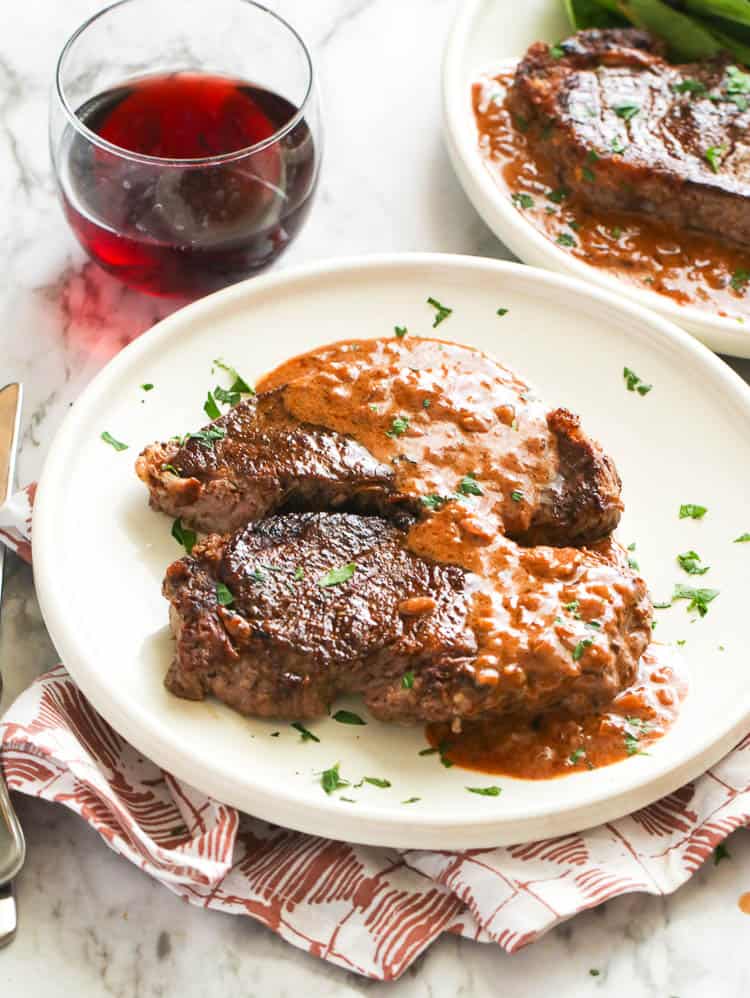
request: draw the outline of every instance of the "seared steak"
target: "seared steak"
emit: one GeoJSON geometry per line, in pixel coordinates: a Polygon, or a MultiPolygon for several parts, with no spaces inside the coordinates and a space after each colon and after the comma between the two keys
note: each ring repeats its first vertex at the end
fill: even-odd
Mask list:
{"type": "Polygon", "coordinates": [[[530,142],[543,144],[545,157],[555,165],[559,187],[573,191],[594,207],[626,211],[656,219],[682,229],[695,229],[744,244],[750,244],[750,96],[747,92],[748,77],[726,59],[676,66],[665,62],[662,45],[646,33],[633,29],[583,30],[554,48],[540,42],[531,46],[518,67],[509,97],[510,108],[527,129],[530,142]]]}
{"type": "Polygon", "coordinates": [[[525,544],[575,545],[595,542],[615,529],[621,515],[620,480],[612,460],[581,430],[579,418],[561,408],[548,413],[521,379],[478,351],[415,337],[409,347],[394,341],[362,341],[355,352],[340,343],[289,363],[280,373],[291,381],[247,400],[189,439],[151,445],[137,459],[137,472],[150,491],[151,505],[200,530],[225,533],[276,511],[340,509],[387,515],[424,514],[451,500],[486,506],[500,517],[502,533],[525,544]]]}
{"type": "Polygon", "coordinates": [[[618,550],[606,542],[597,550],[522,549],[507,541],[510,587],[504,597],[506,618],[497,670],[481,670],[472,607],[482,580],[460,568],[419,558],[406,548],[406,534],[381,517],[334,513],[292,513],[263,519],[225,538],[214,535],[168,569],[164,587],[178,644],[166,685],[178,695],[199,700],[210,692],[244,714],[294,719],[321,716],[340,692],[360,692],[372,713],[383,720],[436,721],[488,717],[521,711],[533,714],[557,705],[580,711],[603,705],[634,680],[638,660],[650,638],[650,605],[643,581],[632,575],[618,550]]]}
{"type": "Polygon", "coordinates": [[[377,512],[399,502],[394,492],[393,468],[376,460],[355,440],[317,426],[301,424],[285,411],[282,392],[277,390],[243,401],[198,434],[182,442],[174,440],[149,446],[136,461],[137,474],[149,488],[151,506],[182,519],[187,525],[206,532],[228,532],[283,507],[296,506],[310,510],[335,509],[343,506],[377,512]],[[200,434],[210,429],[224,434],[220,439],[207,439],[200,434]]]}

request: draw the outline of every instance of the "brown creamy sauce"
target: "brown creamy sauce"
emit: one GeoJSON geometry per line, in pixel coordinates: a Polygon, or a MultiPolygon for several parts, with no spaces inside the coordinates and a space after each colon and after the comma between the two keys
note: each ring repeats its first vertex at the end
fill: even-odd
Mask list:
{"type": "Polygon", "coordinates": [[[499,187],[512,195],[527,195],[533,199],[533,205],[524,207],[519,198],[515,198],[516,207],[532,225],[551,240],[574,244],[562,247],[577,258],[646,289],[665,296],[682,305],[689,305],[743,322],[750,319],[750,291],[746,283],[739,291],[730,287],[733,273],[750,270],[749,252],[699,233],[687,232],[621,212],[590,208],[572,192],[557,202],[547,197],[559,189],[553,163],[544,157],[544,129],[533,123],[524,132],[505,104],[505,95],[514,77],[511,71],[492,76],[484,75],[473,84],[473,105],[478,132],[480,149],[486,165],[499,187]]]}
{"type": "MultiPolygon", "coordinates": [[[[623,568],[627,558],[617,543],[606,540],[591,548],[521,547],[504,535],[527,528],[544,487],[557,478],[559,457],[555,438],[547,426],[545,408],[520,378],[481,352],[455,344],[410,336],[336,343],[284,363],[259,381],[258,392],[285,386],[284,405],[297,419],[350,434],[378,460],[393,466],[396,490],[412,495],[445,499],[436,509],[428,505],[407,536],[407,547],[420,556],[468,570],[470,622],[479,646],[474,661],[465,668],[474,682],[495,688],[500,703],[524,702],[524,694],[533,689],[537,702],[556,702],[557,689],[575,679],[578,692],[564,700],[565,709],[580,717],[592,700],[586,697],[586,677],[616,676],[623,617],[632,610],[635,581],[623,568]]],[[[569,771],[559,749],[572,745],[566,757],[585,742],[588,761],[598,766],[627,755],[621,721],[604,722],[621,710],[648,721],[648,739],[662,735],[678,708],[679,684],[670,665],[661,666],[654,651],[634,688],[603,713],[574,722],[562,710],[531,726],[527,717],[464,726],[466,734],[451,734],[449,756],[467,767],[537,778],[569,771]]],[[[438,725],[428,731],[432,743],[444,742],[449,730],[438,725]]],[[[650,635],[650,621],[640,624],[650,635]]]]}
{"type": "Polygon", "coordinates": [[[676,718],[687,687],[680,675],[680,661],[668,646],[652,644],[642,658],[634,685],[620,694],[603,710],[582,716],[563,710],[552,710],[532,718],[508,717],[496,720],[464,723],[462,733],[456,737],[445,723],[428,725],[426,730],[429,743],[439,750],[442,759],[467,769],[528,779],[546,779],[602,767],[636,754],[648,754],[648,746],[666,733],[676,718]]]}

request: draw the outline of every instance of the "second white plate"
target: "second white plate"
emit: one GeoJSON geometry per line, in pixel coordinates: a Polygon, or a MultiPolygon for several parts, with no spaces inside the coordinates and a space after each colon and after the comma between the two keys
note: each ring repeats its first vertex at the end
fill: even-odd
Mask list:
{"type": "Polygon", "coordinates": [[[443,66],[443,104],[448,150],[460,182],[478,212],[496,236],[526,263],[578,277],[650,308],[680,325],[715,351],[734,356],[750,358],[750,326],[691,307],[681,306],[658,294],[640,289],[572,256],[543,235],[517,211],[506,194],[497,187],[480,155],[471,99],[471,84],[481,72],[490,70],[502,63],[514,63],[535,40],[555,42],[572,33],[560,0],[526,0],[521,4],[512,4],[505,0],[463,0],[447,43],[443,66]]]}

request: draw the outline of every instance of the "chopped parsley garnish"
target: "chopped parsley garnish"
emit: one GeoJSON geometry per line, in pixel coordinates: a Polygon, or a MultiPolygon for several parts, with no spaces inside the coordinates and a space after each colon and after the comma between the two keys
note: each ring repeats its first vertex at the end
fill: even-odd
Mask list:
{"type": "Polygon", "coordinates": [[[710,146],[705,153],[705,158],[714,173],[718,174],[722,159],[727,151],[727,147],[723,146],[710,146]]]}
{"type": "Polygon", "coordinates": [[[114,438],[108,431],[101,432],[101,439],[106,443],[113,447],[118,452],[128,449],[128,445],[114,438]]]}
{"type": "Polygon", "coordinates": [[[236,369],[229,365],[219,357],[212,362],[218,367],[228,373],[233,378],[233,382],[230,391],[237,393],[255,395],[255,391],[239,374],[236,369]]]}
{"type": "Polygon", "coordinates": [[[204,404],[203,409],[207,416],[212,420],[220,418],[221,413],[211,391],[208,391],[206,402],[204,404]]]}
{"type": "Polygon", "coordinates": [[[617,115],[619,117],[626,121],[628,121],[635,117],[640,112],[641,108],[640,105],[629,103],[623,103],[613,107],[613,109],[617,115]]]}
{"type": "Polygon", "coordinates": [[[442,507],[446,502],[450,501],[450,497],[446,497],[435,494],[429,494],[419,498],[421,503],[426,507],[432,510],[436,510],[442,507]]]}
{"type": "Polygon", "coordinates": [[[616,226],[611,229],[611,234],[614,239],[619,240],[622,234],[622,227],[616,226]]]}
{"type": "Polygon", "coordinates": [[[582,748],[578,748],[571,753],[568,760],[572,765],[576,765],[581,759],[585,758],[587,752],[582,748]]]}
{"type": "Polygon", "coordinates": [[[739,293],[743,293],[750,281],[750,270],[745,270],[739,269],[734,272],[730,280],[730,285],[733,290],[739,293]]]}
{"type": "Polygon", "coordinates": [[[261,584],[265,582],[267,577],[263,571],[259,568],[255,567],[247,576],[250,581],[256,582],[261,584]]]}
{"type": "Polygon", "coordinates": [[[400,802],[403,804],[411,804],[417,802],[418,802],[422,799],[419,797],[411,797],[400,802]]]}
{"type": "Polygon", "coordinates": [[[349,786],[350,782],[341,778],[339,772],[339,765],[338,761],[335,765],[321,773],[321,785],[326,794],[330,795],[337,790],[349,786]]]}
{"type": "Polygon", "coordinates": [[[498,797],[502,792],[500,786],[489,786],[487,787],[466,787],[466,790],[472,793],[479,795],[493,797],[498,797]]]}
{"type": "Polygon", "coordinates": [[[473,473],[469,473],[462,478],[458,484],[458,490],[463,495],[482,496],[483,492],[480,486],[476,481],[475,475],[473,473]]]}
{"type": "Polygon", "coordinates": [[[600,970],[596,968],[592,968],[589,970],[589,974],[594,977],[596,977],[600,975],[600,970]]]}
{"type": "Polygon", "coordinates": [[[684,571],[691,575],[702,575],[708,572],[710,566],[702,566],[700,556],[694,551],[691,550],[677,556],[677,561],[684,571]]]}
{"type": "Polygon", "coordinates": [[[679,511],[679,518],[702,519],[709,510],[705,507],[697,504],[690,503],[686,504],[681,504],[679,511]]]}
{"type": "Polygon", "coordinates": [[[534,201],[532,197],[525,193],[516,192],[512,195],[511,200],[516,207],[523,209],[531,209],[534,205],[534,201]]]}
{"type": "Polygon", "coordinates": [[[593,149],[590,149],[587,154],[587,159],[590,163],[594,163],[600,160],[600,157],[597,151],[593,149]]]}
{"type": "Polygon", "coordinates": [[[572,657],[574,661],[580,660],[583,655],[586,648],[593,644],[593,638],[589,637],[585,637],[577,643],[572,652],[572,657]]]}
{"type": "Polygon", "coordinates": [[[356,713],[341,709],[336,712],[332,719],[340,723],[351,725],[364,725],[367,723],[356,713]]]}
{"type": "Polygon", "coordinates": [[[505,316],[509,312],[509,308],[498,308],[496,314],[501,317],[505,316]]]}
{"type": "Polygon", "coordinates": [[[546,194],[546,198],[556,204],[561,204],[564,199],[568,196],[569,191],[565,187],[548,191],[546,194]]]}
{"type": "Polygon", "coordinates": [[[299,722],[293,722],[290,726],[300,733],[302,742],[312,741],[318,743],[320,742],[320,738],[310,731],[303,725],[299,722]]]}
{"type": "Polygon", "coordinates": [[[626,716],[625,718],[626,724],[635,728],[638,732],[644,733],[648,731],[650,726],[648,722],[641,718],[634,716],[626,716]]]}
{"type": "Polygon", "coordinates": [[[714,860],[714,865],[718,866],[721,861],[725,859],[731,859],[731,856],[724,843],[719,843],[716,847],[713,854],[714,860]]]}
{"type": "Polygon", "coordinates": [[[149,392],[155,388],[153,387],[155,387],[153,383],[145,383],[140,385],[141,389],[145,392],[149,392]]]}
{"type": "Polygon", "coordinates": [[[299,566],[295,568],[294,577],[294,581],[299,581],[303,579],[305,574],[303,568],[299,566]]]}
{"type": "Polygon", "coordinates": [[[630,756],[640,754],[640,750],[637,737],[627,732],[624,737],[625,746],[627,755],[630,756]]]}
{"type": "Polygon", "coordinates": [[[580,602],[576,599],[568,603],[563,604],[563,609],[572,614],[576,619],[580,619],[580,602]]]}
{"type": "Polygon", "coordinates": [[[444,741],[439,744],[438,749],[440,756],[440,762],[444,768],[453,768],[454,762],[446,755],[448,747],[444,741]]]}
{"type": "Polygon", "coordinates": [[[601,630],[602,626],[601,622],[597,620],[592,620],[588,621],[584,621],[585,626],[595,630],[601,630]]]}
{"type": "Polygon", "coordinates": [[[356,563],[350,563],[330,570],[318,579],[318,587],[325,588],[341,584],[350,580],[356,572],[356,563]]]}
{"type": "Polygon", "coordinates": [[[203,445],[209,447],[213,446],[213,443],[217,440],[223,439],[226,435],[226,431],[223,427],[211,426],[205,430],[189,433],[186,437],[187,440],[194,439],[203,445]]]}
{"type": "Polygon", "coordinates": [[[392,785],[390,781],[386,779],[365,776],[363,778],[364,782],[374,786],[381,789],[390,788],[392,785]]]}
{"type": "Polygon", "coordinates": [[[435,754],[439,751],[436,747],[430,747],[419,751],[418,754],[420,756],[427,756],[435,754]]]}
{"type": "Polygon", "coordinates": [[[407,327],[403,326],[394,326],[394,334],[398,339],[402,338],[406,335],[408,331],[407,327]]]}
{"type": "Polygon", "coordinates": [[[557,237],[556,242],[557,244],[566,247],[574,247],[576,244],[575,238],[568,233],[562,233],[557,237]]]}
{"type": "Polygon", "coordinates": [[[582,175],[585,180],[590,183],[595,183],[595,175],[593,171],[587,166],[582,167],[582,175]]]}
{"type": "Polygon", "coordinates": [[[515,502],[520,502],[523,498],[523,493],[519,490],[513,490],[511,493],[511,500],[515,502]]]}
{"type": "Polygon", "coordinates": [[[393,419],[390,429],[386,431],[386,436],[393,439],[399,437],[405,433],[409,426],[409,418],[405,416],[400,416],[393,419]]]}
{"type": "Polygon", "coordinates": [[[452,314],[453,309],[443,305],[433,297],[428,297],[427,303],[437,310],[433,322],[432,327],[435,328],[452,314]]]}
{"type": "Polygon", "coordinates": [[[401,683],[401,687],[405,689],[412,689],[414,685],[414,674],[411,670],[402,675],[401,683]]]}
{"type": "Polygon", "coordinates": [[[627,147],[627,143],[623,143],[619,135],[615,135],[611,141],[610,146],[611,150],[616,154],[622,154],[627,147]]]}
{"type": "Polygon", "coordinates": [[[673,600],[689,600],[688,610],[695,609],[702,618],[708,613],[708,604],[714,600],[719,594],[718,590],[703,588],[695,588],[676,583],[673,594],[673,600]]]}
{"type": "Polygon", "coordinates": [[[631,716],[625,718],[626,726],[626,730],[624,734],[625,749],[628,756],[639,754],[647,754],[640,749],[639,740],[642,735],[648,732],[649,728],[649,723],[640,718],[631,716]]]}
{"type": "Polygon", "coordinates": [[[705,93],[708,88],[701,81],[690,78],[686,78],[675,84],[673,84],[671,88],[675,93],[697,95],[705,93]]]}
{"type": "Polygon", "coordinates": [[[550,47],[550,55],[556,60],[561,58],[565,56],[565,51],[561,45],[557,44],[550,47]]]}
{"type": "Polygon", "coordinates": [[[234,601],[233,595],[226,585],[221,582],[216,582],[215,591],[217,602],[222,606],[230,606],[234,601]]]}
{"type": "Polygon", "coordinates": [[[671,608],[673,602],[655,602],[652,604],[655,609],[664,609],[671,608]]]}
{"type": "Polygon", "coordinates": [[[514,114],[514,122],[517,128],[524,134],[528,129],[529,125],[528,119],[524,116],[520,114],[514,114]]]}
{"type": "Polygon", "coordinates": [[[653,385],[645,383],[631,368],[623,367],[623,375],[625,382],[628,391],[635,391],[643,397],[652,390],[653,385]]]}
{"type": "Polygon", "coordinates": [[[196,532],[183,526],[181,522],[181,518],[177,517],[174,521],[171,530],[171,535],[179,544],[183,546],[188,554],[191,554],[192,550],[197,538],[196,532]]]}
{"type": "Polygon", "coordinates": [[[726,73],[727,80],[726,83],[726,91],[730,94],[750,94],[750,74],[743,72],[736,66],[727,66],[726,73]]]}
{"type": "Polygon", "coordinates": [[[218,401],[233,406],[238,404],[241,400],[241,394],[237,391],[223,389],[221,386],[216,386],[213,393],[214,398],[218,401]]]}
{"type": "Polygon", "coordinates": [[[172,464],[164,463],[166,464],[162,464],[161,469],[164,471],[168,471],[177,476],[181,478],[180,473],[172,464]]]}
{"type": "Polygon", "coordinates": [[[734,539],[733,543],[743,543],[750,542],[750,532],[746,532],[734,539]]]}
{"type": "Polygon", "coordinates": [[[627,561],[628,561],[628,565],[632,570],[637,572],[641,570],[637,559],[633,557],[629,557],[627,561]]]}

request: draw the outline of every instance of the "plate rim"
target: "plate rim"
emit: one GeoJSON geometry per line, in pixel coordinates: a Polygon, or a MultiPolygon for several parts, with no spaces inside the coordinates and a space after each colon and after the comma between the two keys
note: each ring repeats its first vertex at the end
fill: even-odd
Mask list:
{"type": "Polygon", "coordinates": [[[77,423],[90,399],[94,403],[105,385],[142,353],[177,333],[184,322],[209,317],[213,311],[276,288],[353,272],[391,270],[397,273],[413,268],[464,269],[513,276],[570,292],[621,312],[633,324],[645,324],[669,345],[692,357],[692,362],[713,373],[717,383],[750,415],[750,387],[727,365],[681,328],[642,306],[571,277],[518,263],[457,254],[425,253],[394,253],[339,257],[249,279],[177,310],[126,346],[100,370],[66,416],[52,441],[39,482],[33,517],[36,588],[43,617],[61,658],[79,688],[113,728],[147,757],[188,784],[226,804],[295,830],[327,837],[345,837],[347,841],[398,848],[485,848],[543,837],[527,826],[550,824],[549,835],[567,834],[621,817],[673,791],[699,775],[721,758],[750,726],[750,699],[724,727],[724,736],[698,738],[681,764],[665,760],[644,782],[609,796],[601,789],[578,798],[575,805],[562,810],[540,804],[520,817],[508,818],[496,812],[467,819],[459,815],[435,817],[412,810],[405,816],[394,809],[369,808],[365,800],[358,809],[336,815],[326,797],[314,805],[278,788],[273,794],[209,763],[189,757],[165,728],[157,733],[142,710],[113,701],[99,670],[82,660],[66,630],[54,583],[55,517],[55,480],[64,481],[64,458],[75,442],[77,423]],[[345,828],[340,836],[331,827],[338,817],[345,828]],[[419,844],[414,845],[414,832],[419,831],[419,844]]]}
{"type": "MultiPolygon", "coordinates": [[[[593,282],[615,294],[621,295],[675,323],[715,351],[742,358],[750,358],[750,326],[688,306],[681,306],[656,293],[633,286],[565,252],[539,232],[502,195],[479,154],[468,87],[462,71],[464,55],[474,23],[484,9],[505,0],[465,0],[459,7],[450,27],[443,53],[441,81],[445,141],[453,168],[465,193],[481,218],[496,237],[524,262],[529,265],[593,282]]],[[[477,66],[476,73],[492,68],[477,66]]]]}

